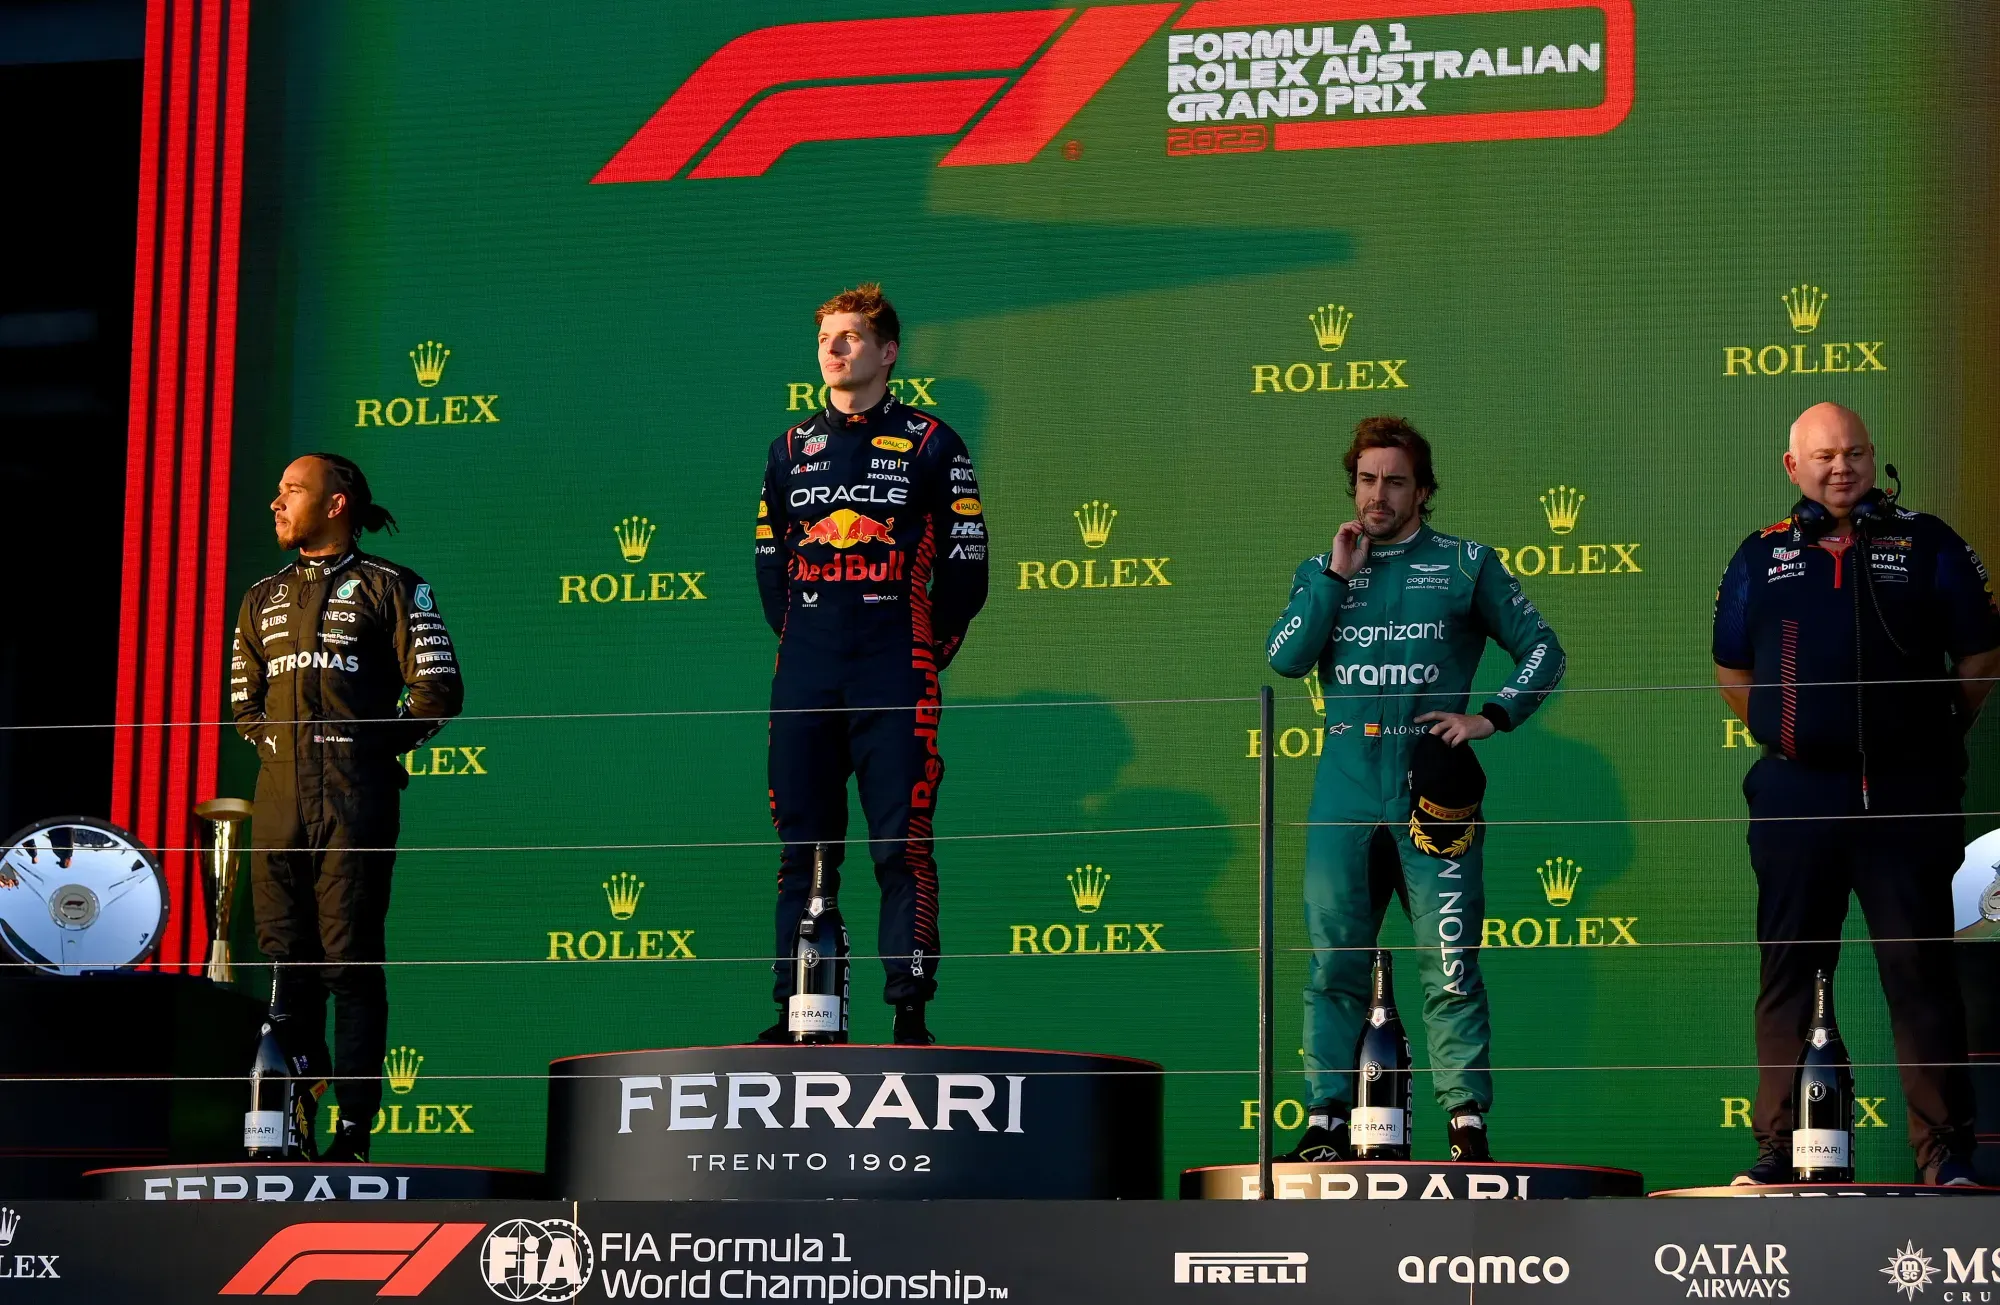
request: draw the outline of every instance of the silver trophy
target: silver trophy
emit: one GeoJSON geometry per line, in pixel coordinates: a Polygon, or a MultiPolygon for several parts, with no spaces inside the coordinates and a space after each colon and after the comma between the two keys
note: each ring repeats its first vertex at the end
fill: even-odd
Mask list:
{"type": "Polygon", "coordinates": [[[238,827],[252,816],[252,803],[239,798],[217,797],[198,804],[192,809],[197,817],[212,824],[211,868],[215,887],[215,931],[211,943],[206,973],[212,982],[229,984],[233,979],[229,942],[231,911],[234,894],[238,827]]]}

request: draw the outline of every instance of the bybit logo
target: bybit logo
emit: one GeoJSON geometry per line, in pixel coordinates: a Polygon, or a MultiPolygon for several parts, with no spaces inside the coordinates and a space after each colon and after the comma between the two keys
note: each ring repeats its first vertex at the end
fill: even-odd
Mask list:
{"type": "MultiPolygon", "coordinates": [[[[1573,543],[1531,544],[1514,547],[1494,547],[1503,565],[1515,576],[1555,576],[1641,574],[1644,569],[1637,555],[1641,545],[1636,543],[1573,543]]],[[[1576,531],[1587,496],[1581,490],[1558,484],[1537,497],[1550,533],[1560,538],[1576,531]]]]}
{"type": "MultiPolygon", "coordinates": [[[[1093,558],[1019,562],[1019,590],[1078,589],[1092,590],[1173,586],[1166,573],[1170,557],[1115,557],[1107,559],[1093,558]],[[1105,564],[1105,571],[1099,572],[1100,563],[1105,564]]],[[[1109,502],[1093,499],[1071,512],[1086,550],[1098,550],[1107,547],[1118,512],[1109,502]]]]}
{"type": "MultiPolygon", "coordinates": [[[[413,397],[357,398],[355,427],[396,427],[499,423],[498,394],[456,394],[439,397],[426,394],[413,397]]],[[[452,351],[438,342],[427,340],[406,352],[418,387],[427,391],[440,385],[452,351]]]]}
{"type": "Polygon", "coordinates": [[[484,755],[490,748],[484,745],[439,746],[413,751],[398,758],[406,773],[413,777],[486,776],[488,772],[484,755]]]}
{"type": "Polygon", "coordinates": [[[645,883],[629,872],[620,871],[602,884],[613,920],[623,921],[630,920],[635,915],[645,883]]]}
{"type": "MultiPolygon", "coordinates": [[[[1730,345],[1723,348],[1724,377],[1884,372],[1888,370],[1883,358],[1884,340],[1837,341],[1770,343],[1762,345],[1730,345]]],[[[1832,296],[1817,285],[1801,282],[1779,295],[1791,331],[1796,335],[1813,335],[1819,330],[1832,296]]]]}
{"type": "MultiPolygon", "coordinates": [[[[392,1102],[377,1110],[370,1128],[371,1135],[457,1135],[472,1136],[476,1131],[469,1117],[474,1107],[472,1103],[392,1102]]],[[[413,1047],[403,1045],[389,1049],[382,1062],[383,1075],[392,1094],[409,1097],[415,1090],[425,1057],[413,1047]]],[[[339,1107],[330,1106],[329,1127],[337,1126],[340,1119],[339,1107]]]]}
{"type": "MultiPolygon", "coordinates": [[[[1060,922],[1045,925],[1021,924],[1011,925],[1011,954],[1111,954],[1165,952],[1159,935],[1165,926],[1161,923],[1096,923],[1081,920],[1073,925],[1060,922]]],[[[1082,915],[1095,915],[1103,907],[1112,875],[1100,866],[1086,864],[1077,866],[1065,876],[1075,908],[1082,915]]]]}
{"type": "Polygon", "coordinates": [[[622,558],[626,563],[635,565],[645,560],[657,527],[645,516],[627,516],[614,529],[622,558]]]}
{"type": "MultiPolygon", "coordinates": [[[[1252,395],[1368,390],[1396,390],[1410,388],[1403,374],[1409,359],[1352,359],[1343,364],[1329,361],[1252,364],[1252,395]]],[[[1342,304],[1326,304],[1306,314],[1316,346],[1324,352],[1337,352],[1344,346],[1356,315],[1342,304]]]]}
{"type": "MultiPolygon", "coordinates": [[[[887,383],[890,391],[900,403],[927,408],[940,407],[931,390],[940,378],[933,377],[892,377],[887,383]]],[[[788,382],[786,386],[787,395],[786,408],[787,412],[804,411],[817,411],[827,406],[828,385],[809,382],[788,382]]]]}
{"type": "Polygon", "coordinates": [[[1535,870],[1549,905],[1559,907],[1567,907],[1570,903],[1583,870],[1573,859],[1558,856],[1547,860],[1535,870]]]}
{"type": "Polygon", "coordinates": [[[384,1072],[392,1092],[398,1095],[406,1095],[413,1091],[424,1059],[423,1055],[410,1046],[399,1046],[386,1053],[384,1061],[384,1072]]]}
{"type": "MultiPolygon", "coordinates": [[[[593,928],[580,930],[546,930],[548,945],[546,960],[583,961],[697,959],[691,943],[695,930],[662,928],[612,929],[593,928]]],[[[635,919],[646,883],[630,871],[619,871],[601,883],[602,898],[613,921],[621,923],[635,919]]]]}
{"type": "MultiPolygon", "coordinates": [[[[602,573],[592,576],[575,574],[559,575],[559,605],[705,600],[707,596],[700,586],[707,573],[661,570],[643,574],[636,572],[602,573]]],[[[644,515],[623,517],[612,529],[623,562],[636,566],[645,561],[658,528],[644,515]]],[[[759,526],[760,536],[768,531],[768,526],[759,526]]]]}

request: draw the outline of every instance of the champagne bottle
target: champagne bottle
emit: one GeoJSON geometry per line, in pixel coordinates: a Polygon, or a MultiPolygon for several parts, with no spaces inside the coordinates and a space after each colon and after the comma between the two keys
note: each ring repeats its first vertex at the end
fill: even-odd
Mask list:
{"type": "Polygon", "coordinates": [[[1849,1059],[1833,1016],[1832,976],[1823,969],[1816,974],[1813,1020],[1799,1059],[1793,1083],[1792,1163],[1798,1182],[1851,1182],[1853,1178],[1854,1085],[1849,1059]]]}
{"type": "Polygon", "coordinates": [[[809,899],[798,925],[795,946],[795,985],[788,1004],[788,1028],[794,1044],[846,1043],[848,1020],[848,950],[845,930],[832,893],[828,891],[824,844],[814,845],[813,875],[809,899]]]}
{"type": "Polygon", "coordinates": [[[244,1117],[244,1146],[250,1160],[295,1160],[302,1157],[296,1121],[299,1086],[292,1073],[292,1067],[278,1036],[275,1017],[264,1022],[250,1074],[250,1106],[244,1117]]]}
{"type": "Polygon", "coordinates": [[[1374,951],[1371,1004],[1357,1050],[1358,1079],[1355,1103],[1349,1123],[1356,1158],[1367,1160],[1407,1160],[1411,1154],[1412,1052],[1393,999],[1391,955],[1385,948],[1374,951]]]}

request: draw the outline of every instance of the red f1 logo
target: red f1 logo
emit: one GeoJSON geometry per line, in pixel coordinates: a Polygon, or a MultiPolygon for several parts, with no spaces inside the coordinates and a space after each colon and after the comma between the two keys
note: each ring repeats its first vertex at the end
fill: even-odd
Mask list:
{"type": "MultiPolygon", "coordinates": [[[[595,184],[762,175],[790,147],[809,141],[964,134],[941,161],[941,167],[1029,162],[1182,5],[1176,2],[787,24],[738,36],[702,63],[593,178],[595,184]],[[920,78],[932,78],[784,88],[787,83],[862,78],[920,78]],[[721,137],[691,170],[687,167],[720,131],[721,137]]],[[[1176,30],[1564,9],[1599,9],[1605,22],[1605,97],[1599,105],[1584,108],[1436,114],[1385,120],[1280,123],[1271,137],[1276,150],[1592,135],[1610,131],[1630,113],[1634,92],[1632,0],[1196,0],[1173,23],[1176,30]]]]}
{"type": "Polygon", "coordinates": [[[817,79],[982,73],[997,75],[946,80],[881,82],[777,90],[758,101],[688,175],[697,178],[762,175],[788,148],[805,141],[946,134],[960,131],[1038,51],[1046,50],[942,161],[945,166],[1028,162],[1170,16],[1176,3],[1090,8],[1070,23],[1074,8],[793,24],[761,29],[734,39],[701,65],[593,179],[598,183],[670,180],[752,99],[785,83],[817,79]]]}
{"type": "Polygon", "coordinates": [[[385,1283],[376,1295],[384,1297],[417,1297],[484,1228],[484,1223],[384,1222],[320,1222],[295,1224],[278,1232],[221,1288],[219,1295],[294,1296],[310,1283],[323,1280],[343,1280],[385,1283]]]}

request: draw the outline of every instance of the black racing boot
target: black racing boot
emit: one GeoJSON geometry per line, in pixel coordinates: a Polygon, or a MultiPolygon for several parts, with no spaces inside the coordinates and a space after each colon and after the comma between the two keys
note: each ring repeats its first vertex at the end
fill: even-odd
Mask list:
{"type": "Polygon", "coordinates": [[[1448,1133],[1451,1160],[1456,1162],[1487,1163],[1492,1159],[1488,1134],[1484,1119],[1477,1107],[1468,1105],[1454,1112],[1449,1122],[1448,1133]]]}
{"type": "Polygon", "coordinates": [[[925,1004],[921,1001],[909,1001],[896,1004],[892,1040],[895,1045],[927,1046],[936,1044],[936,1036],[926,1027],[925,1004]]]}
{"type": "Polygon", "coordinates": [[[1794,1171],[1790,1160],[1789,1147],[1783,1144],[1773,1143],[1762,1148],[1757,1159],[1750,1167],[1734,1176],[1731,1181],[1730,1186],[1758,1186],[1784,1184],[1795,1181],[1794,1171]]]}
{"type": "Polygon", "coordinates": [[[344,1119],[336,1126],[332,1140],[319,1157],[321,1163],[351,1164],[368,1162],[371,1140],[368,1124],[344,1119]]]}
{"type": "Polygon", "coordinates": [[[1354,1160],[1353,1148],[1346,1114],[1316,1110],[1310,1114],[1308,1126],[1292,1151],[1273,1157],[1274,1163],[1332,1163],[1354,1160]]]}

